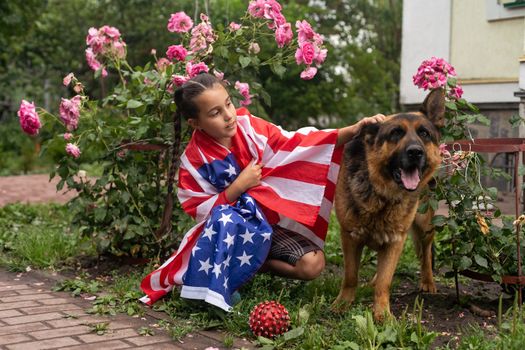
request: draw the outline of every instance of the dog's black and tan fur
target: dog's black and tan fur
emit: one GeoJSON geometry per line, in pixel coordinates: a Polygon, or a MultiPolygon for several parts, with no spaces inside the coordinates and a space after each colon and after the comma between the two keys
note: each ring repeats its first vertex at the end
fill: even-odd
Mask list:
{"type": "Polygon", "coordinates": [[[361,131],[346,147],[338,178],[335,199],[335,208],[337,217],[340,222],[345,271],[340,292],[334,304],[334,308],[344,308],[353,302],[358,281],[358,272],[361,254],[365,245],[377,251],[377,272],[373,282],[375,288],[374,303],[374,318],[379,319],[390,313],[389,300],[389,288],[408,232],[412,224],[415,246],[421,261],[422,270],[420,288],[428,292],[436,292],[432,275],[431,260],[431,248],[433,232],[430,222],[432,213],[416,216],[421,191],[426,188],[441,160],[438,147],[439,129],[444,123],[444,95],[442,91],[437,90],[430,93],[425,100],[420,112],[402,113],[388,116],[383,123],[365,126],[361,131]]]}

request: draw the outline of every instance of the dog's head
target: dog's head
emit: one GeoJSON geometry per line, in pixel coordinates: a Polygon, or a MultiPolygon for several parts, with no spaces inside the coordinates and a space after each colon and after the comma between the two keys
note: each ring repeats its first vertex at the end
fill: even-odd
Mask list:
{"type": "Polygon", "coordinates": [[[388,116],[382,124],[374,124],[364,127],[359,136],[365,149],[369,175],[372,182],[386,192],[403,190],[411,192],[421,189],[430,181],[434,172],[441,161],[439,150],[439,128],[444,125],[445,101],[443,90],[435,90],[427,96],[419,112],[400,113],[388,116]]]}

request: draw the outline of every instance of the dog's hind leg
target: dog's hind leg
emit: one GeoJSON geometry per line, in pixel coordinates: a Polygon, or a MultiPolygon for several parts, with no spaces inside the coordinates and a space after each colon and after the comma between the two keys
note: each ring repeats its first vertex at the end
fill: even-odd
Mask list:
{"type": "Polygon", "coordinates": [[[399,240],[388,244],[383,248],[378,250],[377,261],[377,276],[375,281],[374,298],[374,303],[373,310],[375,319],[381,321],[390,314],[390,305],[389,301],[390,295],[390,289],[394,273],[396,269],[400,256],[402,252],[406,235],[402,235],[399,240]]]}
{"type": "Polygon", "coordinates": [[[344,274],[339,294],[331,306],[334,311],[342,311],[348,308],[352,304],[355,299],[356,290],[358,283],[358,275],[360,260],[364,245],[351,237],[348,233],[341,231],[341,239],[344,262],[344,274]]]}
{"type": "Polygon", "coordinates": [[[417,214],[412,226],[412,236],[416,253],[420,261],[421,271],[421,278],[419,286],[420,291],[424,292],[433,293],[437,292],[433,277],[432,264],[432,245],[435,233],[434,228],[431,223],[434,212],[429,209],[425,214],[417,214]]]}

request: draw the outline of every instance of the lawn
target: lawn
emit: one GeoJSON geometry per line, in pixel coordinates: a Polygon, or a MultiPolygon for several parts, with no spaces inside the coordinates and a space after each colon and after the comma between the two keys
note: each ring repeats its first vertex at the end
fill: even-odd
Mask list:
{"type": "MultiPolygon", "coordinates": [[[[355,305],[347,313],[337,314],[331,311],[330,305],[337,295],[341,279],[342,261],[336,220],[332,220],[326,245],[327,267],[319,278],[311,282],[293,281],[264,274],[258,275],[240,290],[241,300],[229,314],[201,303],[181,299],[176,291],[153,307],[165,313],[173,320],[162,324],[176,340],[182,338],[187,334],[201,329],[220,328],[228,334],[224,341],[224,346],[230,346],[236,336],[249,337],[266,348],[293,349],[522,349],[525,339],[523,317],[512,296],[504,293],[498,285],[461,279],[461,302],[456,301],[453,280],[444,278],[439,272],[436,277],[439,290],[437,295],[421,295],[417,294],[418,264],[411,242],[407,241],[404,253],[397,269],[391,296],[392,310],[396,317],[381,324],[375,324],[372,320],[370,307],[374,290],[365,284],[374,274],[375,256],[368,251],[363,256],[362,282],[355,305]],[[256,339],[248,327],[248,315],[255,305],[264,300],[277,300],[290,311],[292,331],[274,340],[256,339]]],[[[90,241],[80,237],[78,230],[69,228],[70,213],[65,206],[56,204],[40,205],[11,204],[0,209],[0,263],[9,270],[22,271],[30,269],[53,270],[70,277],[55,288],[68,291],[75,295],[88,294],[99,295],[88,312],[104,314],[125,313],[138,316],[145,311],[137,300],[142,295],[139,289],[140,280],[154,267],[155,261],[145,265],[130,265],[115,257],[96,257],[90,241]]]]}

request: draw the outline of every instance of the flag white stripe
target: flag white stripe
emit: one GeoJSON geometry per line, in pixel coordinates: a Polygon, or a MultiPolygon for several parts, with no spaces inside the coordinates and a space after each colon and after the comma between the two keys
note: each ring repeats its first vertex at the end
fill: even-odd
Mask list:
{"type": "Polygon", "coordinates": [[[328,180],[335,184],[337,183],[338,174],[339,174],[340,165],[339,165],[336,163],[331,162],[328,174],[328,180]]]}
{"type": "Polygon", "coordinates": [[[232,307],[226,303],[222,295],[216,292],[205,287],[196,287],[183,285],[181,291],[180,296],[184,298],[193,299],[203,300],[222,309],[226,311],[231,311],[232,307]]]}
{"type": "Polygon", "coordinates": [[[212,194],[216,194],[217,192],[216,188],[209,182],[198,173],[198,172],[193,166],[188,159],[186,154],[184,152],[181,157],[181,168],[186,169],[192,176],[197,182],[202,189],[207,193],[212,194]]]}
{"type": "Polygon", "coordinates": [[[285,228],[302,235],[311,241],[315,244],[322,249],[325,242],[321,239],[312,231],[305,226],[293,220],[280,215],[281,219],[278,224],[278,225],[285,228]]]}
{"type": "Polygon", "coordinates": [[[333,203],[330,201],[325,197],[324,197],[320,208],[319,215],[328,222],[330,221],[330,216],[333,203]]]}
{"type": "Polygon", "coordinates": [[[325,186],[307,183],[300,181],[284,178],[269,176],[261,180],[261,185],[269,187],[283,199],[294,201],[314,206],[318,206],[322,203],[322,199],[324,194],[325,186]]]}
{"type": "Polygon", "coordinates": [[[308,162],[325,165],[330,164],[334,147],[331,143],[330,145],[307,146],[308,147],[298,146],[292,151],[278,151],[273,155],[268,155],[268,161],[265,161],[263,156],[263,163],[265,167],[274,168],[278,166],[285,165],[298,161],[307,159],[308,162]]]}
{"type": "Polygon", "coordinates": [[[187,189],[183,189],[179,188],[177,194],[179,199],[181,203],[183,203],[189,199],[191,198],[198,197],[209,197],[209,195],[205,193],[199,191],[199,192],[187,189]]]}
{"type": "Polygon", "coordinates": [[[219,194],[216,194],[207,200],[203,202],[197,206],[196,214],[196,218],[197,222],[199,222],[203,221],[209,216],[212,209],[214,205],[218,198],[219,194]]]}

